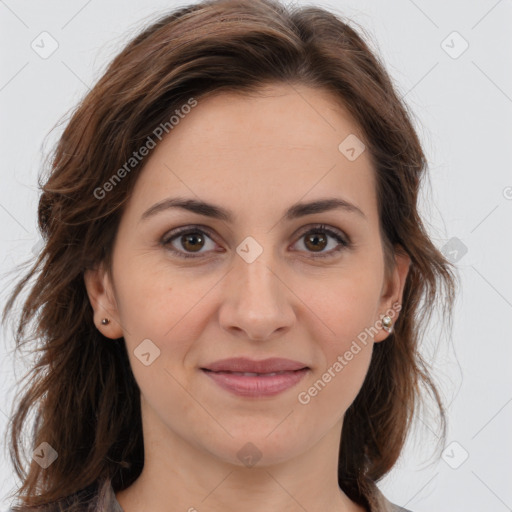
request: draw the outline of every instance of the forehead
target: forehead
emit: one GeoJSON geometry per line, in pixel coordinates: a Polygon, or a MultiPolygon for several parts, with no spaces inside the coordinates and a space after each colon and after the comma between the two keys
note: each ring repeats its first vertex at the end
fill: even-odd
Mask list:
{"type": "Polygon", "coordinates": [[[283,206],[296,202],[302,198],[310,200],[338,192],[356,204],[366,204],[366,209],[375,207],[375,195],[373,170],[368,151],[364,150],[356,159],[349,159],[343,151],[345,141],[363,141],[363,134],[348,112],[331,92],[295,85],[273,85],[251,94],[220,93],[197,100],[197,105],[179,120],[152,152],[138,180],[133,199],[141,208],[175,193],[220,203],[235,203],[244,208],[256,208],[260,203],[266,206],[273,203],[283,206]]]}

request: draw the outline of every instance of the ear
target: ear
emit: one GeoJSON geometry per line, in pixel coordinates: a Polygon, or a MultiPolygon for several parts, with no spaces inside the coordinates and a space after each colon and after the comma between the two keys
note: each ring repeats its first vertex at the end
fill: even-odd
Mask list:
{"type": "Polygon", "coordinates": [[[114,289],[109,275],[102,262],[97,268],[84,270],[84,282],[91,305],[94,311],[94,322],[98,330],[105,336],[112,339],[117,339],[123,337],[123,330],[121,326],[118,309],[114,294],[114,289]],[[104,318],[108,319],[109,323],[105,325],[101,324],[104,318]]]}
{"type": "Polygon", "coordinates": [[[380,313],[375,322],[378,332],[374,338],[374,342],[379,342],[384,340],[390,335],[382,326],[382,317],[386,315],[390,316],[392,321],[393,325],[396,323],[402,303],[404,287],[411,263],[410,256],[400,247],[396,247],[394,254],[394,267],[387,277],[383,286],[379,309],[380,313]]]}

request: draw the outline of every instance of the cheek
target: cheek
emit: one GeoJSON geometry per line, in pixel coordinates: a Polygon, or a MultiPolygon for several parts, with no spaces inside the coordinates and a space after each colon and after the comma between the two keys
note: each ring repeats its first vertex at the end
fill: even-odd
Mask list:
{"type": "Polygon", "coordinates": [[[321,350],[322,358],[311,381],[300,388],[304,393],[298,402],[304,405],[311,404],[319,417],[330,417],[333,422],[340,418],[356,397],[364,381],[371,359],[373,344],[373,337],[377,333],[375,323],[378,318],[378,310],[381,287],[380,267],[363,266],[360,272],[351,267],[350,272],[340,271],[335,278],[330,277],[329,284],[318,282],[316,286],[302,291],[308,297],[307,306],[319,317],[315,324],[318,329],[310,334],[321,350]]]}
{"type": "Polygon", "coordinates": [[[375,296],[370,294],[348,294],[338,293],[331,296],[324,296],[317,302],[323,306],[317,310],[322,313],[322,319],[330,329],[322,328],[323,336],[314,336],[322,356],[310,380],[299,389],[298,403],[305,407],[309,418],[320,428],[326,424],[332,425],[341,419],[358,394],[365,379],[371,359],[373,346],[372,331],[376,306],[375,296]]]}
{"type": "Polygon", "coordinates": [[[124,326],[129,333],[136,332],[143,335],[151,333],[160,337],[183,317],[197,299],[192,287],[188,287],[176,273],[171,275],[168,266],[153,261],[143,254],[139,257],[134,253],[129,257],[119,256],[115,263],[116,273],[115,279],[117,284],[118,310],[125,323],[124,326]]]}
{"type": "Polygon", "coordinates": [[[352,340],[365,338],[364,333],[371,332],[378,317],[382,279],[381,269],[378,265],[374,267],[362,265],[360,269],[353,267],[341,269],[336,273],[332,273],[321,281],[308,281],[304,286],[302,293],[307,299],[307,306],[317,315],[319,324],[324,324],[321,330],[324,353],[332,358],[349,349],[352,340]]]}
{"type": "Polygon", "coordinates": [[[155,360],[155,367],[162,366],[165,359],[165,367],[172,371],[183,367],[186,355],[193,345],[194,340],[199,339],[203,328],[208,319],[208,293],[212,291],[219,278],[214,274],[195,278],[183,271],[175,270],[171,271],[167,263],[157,262],[150,265],[143,257],[119,258],[115,263],[116,292],[118,309],[125,334],[125,339],[133,365],[138,366],[134,353],[143,340],[149,339],[157,348],[162,356],[155,360]]]}
{"type": "Polygon", "coordinates": [[[324,431],[330,428],[343,419],[346,412],[357,396],[364,382],[370,362],[372,351],[372,345],[368,344],[355,347],[344,352],[331,361],[323,371],[317,373],[308,386],[301,389],[298,397],[298,401],[305,417],[312,423],[311,427],[312,431],[324,431]]]}

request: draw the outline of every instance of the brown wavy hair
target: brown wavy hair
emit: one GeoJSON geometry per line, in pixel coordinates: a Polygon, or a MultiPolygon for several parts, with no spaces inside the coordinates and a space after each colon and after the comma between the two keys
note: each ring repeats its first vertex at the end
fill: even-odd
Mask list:
{"type": "Polygon", "coordinates": [[[339,456],[338,483],[351,499],[362,504],[370,488],[393,467],[402,449],[421,398],[427,390],[438,406],[443,440],[446,420],[440,395],[418,350],[422,332],[437,306],[450,318],[455,294],[456,277],[453,268],[431,241],[418,212],[417,198],[428,165],[408,110],[383,65],[360,34],[339,16],[317,7],[285,6],[273,0],[220,0],[203,2],[175,10],[146,26],[113,60],[102,77],[72,113],[47,163],[48,174],[38,182],[41,190],[37,217],[44,247],[25,275],[18,281],[5,306],[3,321],[13,313],[22,290],[31,285],[17,317],[14,332],[17,351],[26,346],[38,358],[23,379],[28,379],[9,422],[10,457],[22,484],[16,494],[24,511],[53,503],[107,479],[116,492],[130,486],[142,471],[144,452],[140,411],[140,392],[131,370],[124,339],[108,340],[96,329],[84,282],[84,271],[103,262],[111,270],[112,247],[120,219],[143,164],[143,160],[110,190],[106,200],[98,200],[94,192],[111,178],[155,130],[192,97],[199,101],[207,95],[225,92],[251,93],[266,85],[281,83],[304,85],[329,91],[347,108],[361,129],[376,172],[378,204],[387,269],[393,264],[393,250],[404,250],[412,260],[405,286],[401,313],[388,340],[375,346],[366,381],[345,416],[339,456]],[[21,433],[31,409],[37,406],[30,442],[33,449],[46,441],[59,453],[57,458],[46,470],[32,460],[27,471],[23,468],[21,433]]]}

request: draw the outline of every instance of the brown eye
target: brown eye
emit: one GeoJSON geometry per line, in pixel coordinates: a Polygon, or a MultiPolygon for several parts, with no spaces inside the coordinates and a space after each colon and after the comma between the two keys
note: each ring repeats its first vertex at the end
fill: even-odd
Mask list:
{"type": "Polygon", "coordinates": [[[188,227],[187,229],[177,229],[165,235],[160,243],[178,257],[189,258],[200,257],[211,250],[215,250],[216,245],[211,237],[206,232],[201,229],[188,227]]]}
{"type": "MultiPolygon", "coordinates": [[[[183,258],[197,258],[210,252],[219,252],[213,239],[204,229],[194,228],[189,227],[184,229],[176,229],[165,235],[161,240],[161,244],[178,257],[183,258]]],[[[299,240],[303,243],[304,248],[299,252],[305,252],[314,258],[325,258],[334,256],[343,249],[352,247],[350,239],[340,231],[320,225],[303,233],[299,240]]]]}
{"type": "Polygon", "coordinates": [[[183,248],[188,251],[196,252],[200,250],[204,245],[204,237],[199,233],[191,233],[189,234],[181,235],[180,242],[183,248]]]}
{"type": "Polygon", "coordinates": [[[320,233],[310,233],[305,236],[305,246],[309,249],[316,252],[321,251],[327,246],[328,241],[326,236],[320,233]]]}
{"type": "Polygon", "coordinates": [[[303,233],[300,238],[305,250],[312,258],[323,258],[335,256],[343,249],[351,247],[350,239],[340,231],[320,225],[303,233]]]}

